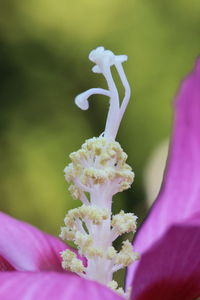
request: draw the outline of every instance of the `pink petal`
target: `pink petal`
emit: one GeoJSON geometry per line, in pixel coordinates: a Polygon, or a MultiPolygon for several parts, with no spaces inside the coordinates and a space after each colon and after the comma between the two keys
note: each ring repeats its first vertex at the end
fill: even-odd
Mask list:
{"type": "Polygon", "coordinates": [[[125,298],[119,297],[116,293],[105,287],[95,282],[85,280],[77,276],[71,275],[65,273],[47,272],[2,272],[0,275],[0,299],[7,300],[75,300],[73,299],[80,300],[86,299],[89,300],[122,300],[125,298]]]}
{"type": "MultiPolygon", "coordinates": [[[[193,71],[183,82],[177,97],[174,130],[168,164],[163,184],[159,196],[148,217],[139,231],[134,242],[135,250],[142,254],[156,242],[168,230],[171,225],[179,222],[183,222],[194,213],[200,211],[200,60],[199,58],[193,71]]],[[[138,263],[131,265],[128,271],[127,283],[130,284],[136,270],[138,263]]]]}
{"type": "Polygon", "coordinates": [[[5,271],[15,271],[15,268],[14,270],[13,266],[10,265],[9,262],[4,259],[4,257],[0,256],[0,272],[5,271]]]}
{"type": "Polygon", "coordinates": [[[40,231],[36,228],[24,222],[19,221],[7,215],[0,212],[0,270],[11,270],[11,269],[32,271],[39,270],[51,270],[62,271],[59,252],[67,248],[67,246],[57,238],[44,233],[40,231]]]}
{"type": "Polygon", "coordinates": [[[200,296],[200,218],[200,214],[199,216],[194,217],[183,224],[175,225],[170,228],[161,239],[148,250],[142,256],[134,277],[133,284],[132,282],[133,287],[132,300],[169,300],[173,299],[178,300],[193,300],[200,296]]]}

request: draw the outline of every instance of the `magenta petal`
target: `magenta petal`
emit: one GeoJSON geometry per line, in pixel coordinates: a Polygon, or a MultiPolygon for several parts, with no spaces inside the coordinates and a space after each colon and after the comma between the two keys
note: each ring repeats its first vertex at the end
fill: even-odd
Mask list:
{"type": "Polygon", "coordinates": [[[8,261],[6,261],[4,257],[0,256],[0,272],[5,271],[15,271],[15,270],[12,265],[10,265],[8,261]]]}
{"type": "MultiPolygon", "coordinates": [[[[175,121],[170,153],[164,180],[159,196],[152,209],[148,217],[139,231],[134,242],[135,250],[143,253],[164,234],[171,225],[178,222],[182,222],[196,212],[200,211],[200,58],[196,64],[195,68],[191,74],[184,80],[182,84],[176,100],[176,108],[175,121]]],[[[130,284],[137,264],[133,265],[129,268],[127,280],[130,284]]]]}
{"type": "Polygon", "coordinates": [[[0,299],[7,300],[66,300],[81,300],[85,299],[90,300],[122,300],[125,298],[119,297],[116,293],[105,287],[95,282],[85,280],[77,276],[62,273],[50,272],[2,272],[0,275],[0,299]]]}
{"type": "Polygon", "coordinates": [[[193,300],[200,296],[200,218],[200,214],[197,219],[193,218],[184,224],[175,225],[171,227],[159,241],[143,254],[135,274],[133,282],[132,281],[133,289],[132,300],[155,300],[169,300],[173,299],[178,300],[193,300]]]}
{"type": "Polygon", "coordinates": [[[17,270],[25,270],[29,271],[42,270],[53,270],[62,271],[59,252],[67,248],[67,246],[57,238],[44,233],[40,231],[36,228],[26,223],[17,220],[5,214],[0,213],[0,266],[0,270],[10,270],[8,266],[17,270]]]}

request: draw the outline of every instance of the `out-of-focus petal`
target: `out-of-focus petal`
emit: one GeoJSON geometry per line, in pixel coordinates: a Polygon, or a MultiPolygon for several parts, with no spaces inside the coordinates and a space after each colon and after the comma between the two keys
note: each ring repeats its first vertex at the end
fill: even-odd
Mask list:
{"type": "MultiPolygon", "coordinates": [[[[200,59],[198,59],[195,67],[192,73],[184,80],[182,84],[176,100],[176,108],[174,129],[166,172],[161,190],[159,196],[146,220],[136,236],[134,243],[135,250],[142,254],[156,242],[169,228],[172,224],[182,222],[195,212],[200,210],[200,59]]],[[[127,284],[131,283],[135,271],[140,262],[134,264],[128,269],[127,284]]]]}
{"type": "Polygon", "coordinates": [[[14,270],[13,266],[10,265],[8,261],[6,261],[4,257],[0,256],[0,272],[5,271],[15,271],[15,268],[14,270]]]}
{"type": "Polygon", "coordinates": [[[51,300],[72,300],[76,299],[99,300],[122,300],[125,298],[119,297],[116,293],[105,287],[95,282],[85,280],[77,276],[62,273],[50,272],[2,272],[0,275],[0,299],[7,300],[51,300]]]}
{"type": "Polygon", "coordinates": [[[135,273],[134,279],[132,284],[133,286],[132,300],[169,300],[173,299],[178,300],[196,300],[200,295],[200,215],[197,215],[183,224],[175,225],[168,230],[159,241],[143,254],[139,265],[135,273]]]}
{"type": "Polygon", "coordinates": [[[44,233],[40,231],[36,228],[24,222],[19,221],[5,214],[0,212],[0,270],[11,270],[10,268],[21,271],[22,270],[30,271],[41,270],[51,270],[62,271],[61,264],[60,252],[68,247],[65,244],[57,238],[44,233]]]}

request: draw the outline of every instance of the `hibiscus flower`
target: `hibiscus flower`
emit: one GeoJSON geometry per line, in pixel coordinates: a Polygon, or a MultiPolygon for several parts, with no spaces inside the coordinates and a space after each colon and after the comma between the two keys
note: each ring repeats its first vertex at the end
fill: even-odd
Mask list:
{"type": "MultiPolygon", "coordinates": [[[[200,295],[200,154],[200,61],[198,60],[193,71],[183,82],[175,102],[176,108],[173,133],[169,157],[161,191],[150,212],[134,239],[134,248],[142,256],[128,268],[126,282],[127,287],[132,286],[132,293],[130,299],[135,300],[196,300],[200,295]]],[[[9,300],[32,300],[36,299],[43,300],[49,299],[56,300],[86,299],[97,300],[103,299],[116,300],[125,299],[108,288],[96,282],[82,278],[69,272],[62,270],[60,252],[66,249],[66,244],[56,238],[42,232],[30,225],[16,220],[2,213],[0,213],[0,272],[0,299],[9,300]]],[[[107,124],[107,136],[115,135],[117,131],[116,122],[113,127],[107,124]]],[[[118,119],[121,119],[121,112],[118,108],[118,119]]],[[[114,64],[112,56],[109,64],[114,64]]],[[[77,102],[82,103],[79,98],[77,102]]],[[[97,59],[93,54],[92,58],[97,59]]]]}

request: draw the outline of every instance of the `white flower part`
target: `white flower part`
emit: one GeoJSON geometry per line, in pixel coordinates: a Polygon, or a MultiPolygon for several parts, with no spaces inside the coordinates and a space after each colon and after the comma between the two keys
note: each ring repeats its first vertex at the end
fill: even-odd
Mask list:
{"type": "Polygon", "coordinates": [[[114,55],[114,53],[113,52],[109,50],[105,50],[104,47],[100,46],[102,47],[98,47],[90,52],[89,57],[90,60],[96,64],[92,69],[93,72],[98,73],[104,73],[104,65],[106,65],[110,67],[116,64],[117,63],[122,63],[124,62],[129,58],[125,55],[114,55]]]}
{"type": "Polygon", "coordinates": [[[84,93],[79,95],[75,98],[75,102],[77,106],[83,110],[87,110],[89,107],[89,103],[87,99],[88,98],[86,94],[87,93],[84,93]]]}
{"type": "Polygon", "coordinates": [[[70,184],[69,191],[74,199],[82,201],[82,206],[69,210],[64,220],[64,225],[61,229],[60,237],[64,240],[73,242],[76,246],[80,255],[85,257],[87,261],[86,267],[82,262],[72,251],[66,250],[61,253],[62,261],[62,268],[76,273],[80,276],[87,279],[94,280],[108,286],[127,299],[129,293],[118,287],[117,283],[113,279],[113,274],[120,269],[126,267],[139,258],[139,254],[134,251],[132,245],[128,240],[123,242],[121,250],[117,251],[113,245],[113,241],[121,235],[126,233],[135,232],[137,217],[133,214],[122,211],[118,214],[112,215],[112,196],[129,188],[134,180],[134,173],[131,168],[126,162],[128,157],[120,145],[115,139],[120,123],[130,97],[130,88],[121,64],[127,60],[127,55],[116,55],[112,52],[101,47],[90,52],[89,59],[96,64],[93,68],[94,72],[103,74],[108,84],[108,90],[100,88],[92,88],[75,97],[75,102],[77,106],[84,110],[88,109],[89,105],[88,99],[91,95],[98,94],[104,95],[110,97],[110,104],[104,133],[98,137],[94,137],[85,141],[79,150],[70,154],[71,163],[64,170],[66,181],[70,184]],[[114,65],[125,89],[125,95],[120,105],[118,92],[116,87],[110,69],[114,65]]]}
{"type": "Polygon", "coordinates": [[[108,90],[103,89],[99,88],[93,88],[86,91],[78,95],[75,99],[75,104],[83,110],[87,110],[89,108],[89,104],[88,99],[91,95],[98,94],[104,95],[110,97],[110,107],[108,113],[105,129],[103,134],[106,138],[111,140],[115,140],[119,127],[122,118],[130,98],[130,87],[123,69],[122,64],[124,62],[129,58],[125,55],[115,55],[111,50],[106,50],[101,46],[91,51],[89,55],[89,59],[96,65],[91,69],[95,73],[102,73],[106,80],[108,85],[108,90]],[[124,87],[125,91],[125,95],[123,99],[120,104],[118,92],[110,70],[112,66],[115,66],[124,87]]]}
{"type": "Polygon", "coordinates": [[[87,110],[89,108],[89,104],[88,99],[91,95],[97,94],[101,94],[107,96],[111,95],[110,94],[109,91],[99,88],[94,88],[89,90],[88,90],[82,93],[77,96],[76,95],[75,102],[75,103],[79,108],[83,110],[87,110]]]}

